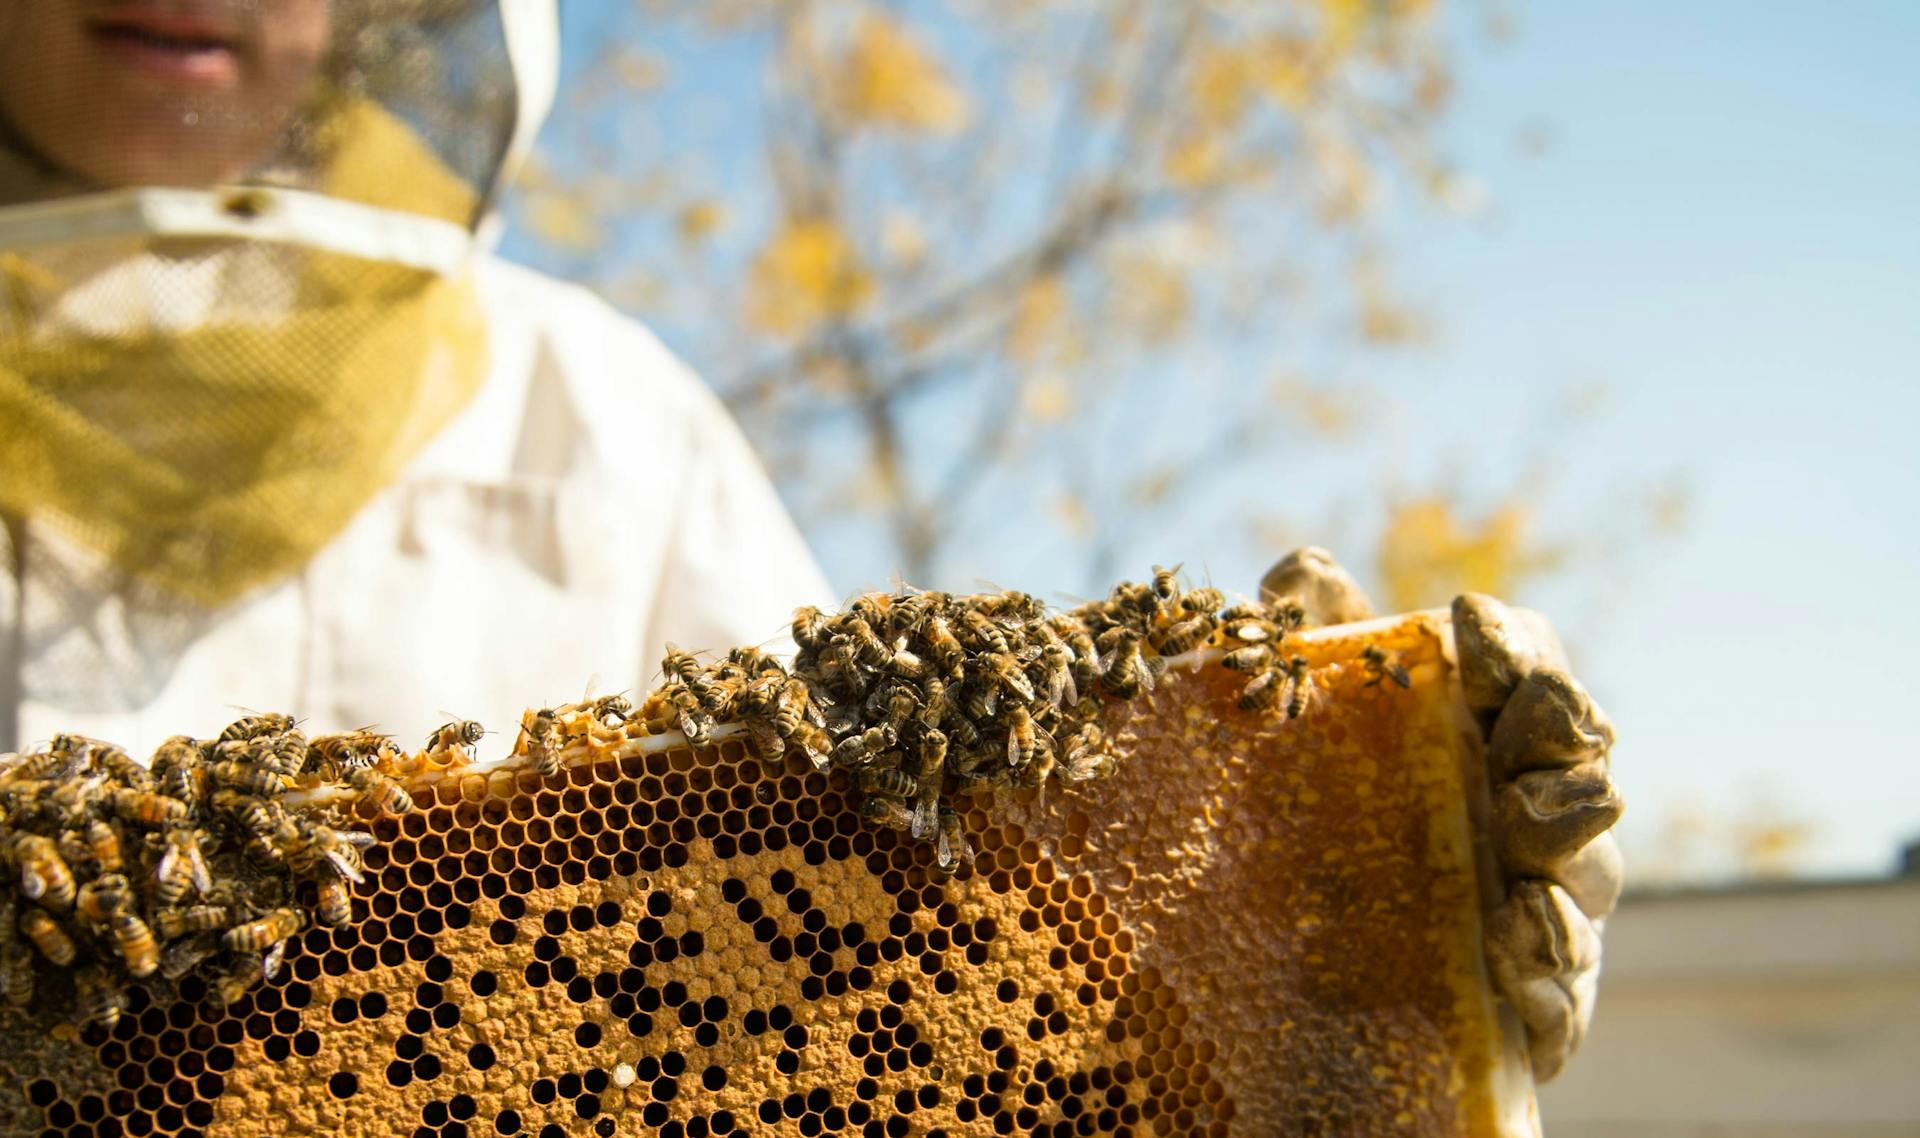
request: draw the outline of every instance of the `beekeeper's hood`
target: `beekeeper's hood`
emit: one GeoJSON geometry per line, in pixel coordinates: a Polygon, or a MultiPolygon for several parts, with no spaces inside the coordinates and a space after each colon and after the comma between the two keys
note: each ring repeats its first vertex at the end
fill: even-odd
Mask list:
{"type": "Polygon", "coordinates": [[[53,528],[142,584],[213,606],[304,564],[472,394],[484,372],[485,336],[463,268],[492,232],[491,204],[551,102],[558,40],[552,0],[16,0],[0,5],[0,513],[53,528]]]}

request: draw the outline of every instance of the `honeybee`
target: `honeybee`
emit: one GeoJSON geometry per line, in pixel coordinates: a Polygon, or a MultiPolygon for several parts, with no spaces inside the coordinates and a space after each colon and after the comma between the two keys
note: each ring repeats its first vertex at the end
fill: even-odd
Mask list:
{"type": "Polygon", "coordinates": [[[1112,653],[1102,680],[1108,691],[1120,698],[1129,699],[1145,691],[1151,691],[1155,685],[1155,668],[1140,652],[1141,634],[1130,628],[1120,628],[1114,640],[1112,653]]]}
{"type": "Polygon", "coordinates": [[[109,1030],[116,1026],[127,1007],[126,992],[99,967],[88,967],[77,972],[74,980],[82,1022],[96,1023],[109,1030]]]}
{"type": "Polygon", "coordinates": [[[95,866],[102,872],[115,872],[123,867],[123,853],[118,831],[110,823],[96,818],[89,823],[86,832],[86,842],[95,866]]]}
{"type": "Polygon", "coordinates": [[[1390,679],[1403,689],[1411,687],[1411,676],[1407,669],[1391,659],[1388,653],[1376,645],[1368,645],[1363,649],[1362,656],[1372,677],[1368,682],[1368,686],[1378,686],[1383,679],[1390,679]]]}
{"type": "Polygon", "coordinates": [[[151,929],[141,918],[123,908],[111,915],[108,923],[117,948],[130,974],[136,977],[151,975],[159,967],[159,950],[151,929]]]}
{"type": "Polygon", "coordinates": [[[289,862],[295,869],[303,872],[312,870],[324,863],[340,876],[356,884],[363,883],[361,849],[374,843],[372,835],[356,831],[341,831],[326,826],[308,823],[289,852],[289,862]]]}
{"type": "Polygon", "coordinates": [[[362,726],[353,732],[315,736],[309,743],[307,756],[303,766],[304,770],[338,778],[342,773],[371,766],[383,750],[391,745],[391,738],[362,726]]]}
{"type": "Polygon", "coordinates": [[[1036,696],[1035,690],[1019,662],[1012,654],[998,653],[986,657],[987,676],[995,683],[1011,690],[1030,703],[1036,696]]]}
{"type": "Polygon", "coordinates": [[[675,709],[675,722],[690,744],[698,746],[709,743],[712,722],[698,695],[693,689],[682,684],[675,684],[667,690],[675,709]]]}
{"type": "Polygon", "coordinates": [[[1305,711],[1312,694],[1312,683],[1309,673],[1309,663],[1305,656],[1294,655],[1288,662],[1285,671],[1291,683],[1291,691],[1286,707],[1286,714],[1289,719],[1297,718],[1305,711]]]}
{"type": "Polygon", "coordinates": [[[277,799],[295,785],[292,778],[266,766],[234,761],[212,763],[210,771],[216,785],[265,799],[277,799]]]}
{"type": "Polygon", "coordinates": [[[1000,654],[1009,654],[1011,650],[1002,630],[976,609],[968,608],[960,610],[959,617],[961,626],[977,646],[985,650],[1000,654]]]}
{"type": "Polygon", "coordinates": [[[19,929],[43,956],[57,966],[64,967],[72,963],[76,953],[76,947],[72,939],[53,917],[37,906],[29,906],[19,916],[19,929]]]}
{"type": "Polygon", "coordinates": [[[783,734],[792,734],[783,727],[787,715],[799,716],[816,727],[826,727],[826,719],[824,713],[813,696],[812,691],[805,682],[796,678],[789,680],[784,689],[784,699],[781,712],[783,734]]]}
{"type": "Polygon", "coordinates": [[[351,898],[345,880],[337,876],[327,875],[317,880],[317,914],[320,925],[337,928],[345,925],[351,920],[351,898]]]}
{"type": "Polygon", "coordinates": [[[957,711],[951,711],[941,720],[953,742],[964,748],[974,747],[980,740],[980,732],[973,720],[957,711]]]}
{"type": "Polygon", "coordinates": [[[185,736],[175,736],[162,743],[152,756],[152,771],[161,793],[194,807],[204,801],[207,790],[205,759],[199,743],[185,736]]]}
{"type": "Polygon", "coordinates": [[[841,740],[832,750],[831,765],[841,767],[865,766],[877,761],[880,756],[895,744],[897,736],[889,726],[881,724],[841,740]]]}
{"type": "Polygon", "coordinates": [[[439,754],[476,746],[486,732],[479,722],[471,720],[452,720],[434,731],[427,739],[426,751],[431,754],[439,754]]]}
{"type": "Polygon", "coordinates": [[[136,761],[123,748],[95,740],[89,740],[89,764],[92,769],[102,773],[121,784],[141,790],[153,790],[156,782],[148,769],[136,761]]]}
{"type": "Polygon", "coordinates": [[[1060,768],[1060,777],[1067,782],[1082,782],[1109,777],[1116,771],[1115,755],[1107,748],[1103,730],[1097,724],[1088,724],[1069,736],[1063,750],[1063,761],[1060,768]]]}
{"type": "Polygon", "coordinates": [[[548,708],[529,711],[523,719],[522,729],[526,742],[526,751],[534,771],[544,778],[552,778],[560,773],[562,764],[555,734],[555,711],[548,708]]]}
{"type": "Polygon", "coordinates": [[[844,631],[854,649],[856,662],[868,668],[877,669],[885,667],[891,663],[893,652],[873,631],[868,621],[859,617],[854,617],[844,622],[844,631]]]}
{"type": "Polygon", "coordinates": [[[1212,636],[1215,626],[1212,614],[1203,614],[1176,623],[1166,628],[1159,636],[1157,650],[1161,655],[1170,656],[1182,655],[1198,647],[1212,636]]]}
{"type": "Polygon", "coordinates": [[[904,647],[892,652],[887,668],[895,675],[910,679],[918,679],[926,673],[925,663],[919,655],[904,647]]]}
{"type": "Polygon", "coordinates": [[[1277,631],[1269,620],[1265,608],[1253,603],[1242,602],[1223,611],[1218,619],[1226,636],[1229,640],[1250,644],[1267,642],[1278,638],[1277,631]]]}
{"type": "Polygon", "coordinates": [[[1039,659],[1047,701],[1055,708],[1063,708],[1079,701],[1078,688],[1073,671],[1073,653],[1064,642],[1048,631],[1050,640],[1043,648],[1039,659]]]}
{"type": "Polygon", "coordinates": [[[623,723],[629,718],[633,710],[632,701],[623,694],[615,694],[588,699],[556,710],[558,715],[578,711],[585,711],[595,723],[604,725],[606,720],[610,716],[623,723]]]}
{"type": "Polygon", "coordinates": [[[51,748],[47,750],[16,757],[16,761],[5,770],[5,782],[21,781],[56,780],[69,776],[78,765],[82,756],[51,748]]]}
{"type": "Polygon", "coordinates": [[[228,927],[239,915],[230,905],[204,904],[181,909],[165,909],[154,913],[154,928],[163,939],[171,940],[197,933],[217,932],[228,927]]]}
{"type": "Polygon", "coordinates": [[[913,836],[922,841],[932,839],[937,831],[939,795],[948,745],[946,735],[937,729],[929,728],[923,731],[915,761],[914,777],[919,784],[911,824],[913,836]]]}
{"type": "Polygon", "coordinates": [[[703,678],[701,685],[694,690],[702,710],[710,721],[731,718],[743,676],[738,674],[738,669],[729,665],[727,674],[703,678]]]}
{"type": "Polygon", "coordinates": [[[939,836],[936,848],[936,860],[940,870],[952,872],[962,865],[971,865],[975,857],[965,835],[963,824],[958,812],[948,807],[942,806],[939,811],[939,836]]]}
{"type": "Polygon", "coordinates": [[[1016,590],[1005,590],[979,599],[979,609],[989,616],[1025,623],[1041,621],[1046,618],[1046,606],[1041,600],[1029,594],[1016,590]]]}
{"type": "Polygon", "coordinates": [[[61,857],[53,840],[37,834],[17,833],[13,838],[10,847],[10,855],[19,873],[21,895],[54,912],[64,912],[72,907],[76,894],[76,885],[70,869],[61,857]]]}
{"type": "Polygon", "coordinates": [[[797,743],[815,769],[823,772],[830,769],[832,754],[835,748],[831,737],[825,730],[803,721],[788,741],[797,743]]]}
{"type": "Polygon", "coordinates": [[[764,762],[778,760],[785,753],[785,737],[793,731],[781,732],[780,725],[782,717],[783,685],[778,675],[769,673],[751,682],[743,689],[737,702],[740,717],[747,727],[757,752],[764,762]]]}
{"type": "Polygon", "coordinates": [[[897,830],[909,830],[912,822],[911,810],[902,799],[878,795],[868,795],[861,800],[859,810],[862,820],[871,825],[897,830]]]}
{"type": "Polygon", "coordinates": [[[950,679],[960,679],[965,659],[965,650],[953,632],[949,623],[943,614],[935,612],[928,618],[926,626],[926,645],[937,667],[950,679]]]}
{"type": "Polygon", "coordinates": [[[210,933],[202,933],[191,937],[174,940],[162,950],[159,968],[160,974],[169,981],[177,981],[220,951],[219,940],[210,933]]]}
{"type": "Polygon", "coordinates": [[[827,619],[819,609],[811,606],[803,606],[795,611],[791,628],[792,638],[798,648],[816,651],[824,646],[828,625],[827,619]]]}
{"type": "Polygon", "coordinates": [[[1252,644],[1247,646],[1229,651],[1222,657],[1222,664],[1232,670],[1245,673],[1255,672],[1270,666],[1273,660],[1272,652],[1265,644],[1252,644]]]}
{"type": "Polygon", "coordinates": [[[1218,613],[1225,601],[1224,595],[1219,589],[1209,586],[1189,590],[1180,597],[1179,607],[1187,618],[1204,616],[1211,617],[1218,613]]]}
{"type": "Polygon", "coordinates": [[[256,835],[272,833],[281,816],[279,804],[269,802],[231,790],[220,790],[213,795],[212,804],[215,810],[227,816],[244,829],[256,835]]]}
{"type": "Polygon", "coordinates": [[[911,774],[898,768],[869,768],[857,771],[853,780],[855,788],[866,794],[873,794],[902,799],[912,798],[919,789],[919,784],[911,774]]]}
{"type": "Polygon", "coordinates": [[[1073,669],[1074,679],[1079,688],[1091,690],[1095,681],[1104,670],[1101,656],[1096,646],[1094,638],[1082,627],[1073,627],[1062,637],[1074,654],[1073,669]]]}
{"type": "Polygon", "coordinates": [[[306,918],[296,909],[278,908],[262,917],[239,924],[227,930],[222,937],[222,945],[231,951],[248,953],[260,952],[297,933],[305,926],[306,918]]]}
{"type": "Polygon", "coordinates": [[[1273,624],[1283,635],[1297,630],[1305,624],[1307,614],[1303,604],[1298,598],[1289,596],[1278,600],[1269,605],[1269,610],[1273,624]]]}
{"type": "Polygon", "coordinates": [[[288,731],[294,726],[294,720],[288,714],[268,713],[247,716],[235,721],[227,726],[216,739],[216,744],[249,740],[263,736],[288,731]]]}
{"type": "Polygon", "coordinates": [[[347,771],[346,783],[361,793],[361,799],[377,811],[401,814],[412,812],[415,804],[411,797],[396,780],[370,767],[358,767],[347,771]]]}
{"type": "Polygon", "coordinates": [[[1283,673],[1279,668],[1267,667],[1252,678],[1243,689],[1238,701],[1241,710],[1251,712],[1268,710],[1275,706],[1284,687],[1283,673]]]}
{"type": "Polygon", "coordinates": [[[235,964],[216,978],[213,987],[216,996],[222,1004],[231,1005],[246,995],[260,975],[259,970],[247,962],[243,961],[235,964]]]}
{"type": "Polygon", "coordinates": [[[1010,768],[1017,770],[1027,765],[1034,757],[1040,746],[1038,733],[1026,707],[1015,705],[1009,710],[1007,718],[1007,761],[1010,768]]]}
{"type": "Polygon", "coordinates": [[[179,904],[191,890],[203,895],[211,891],[213,883],[202,853],[202,843],[211,837],[204,832],[181,827],[172,830],[166,835],[165,849],[156,868],[156,898],[161,904],[171,906],[179,904]]]}
{"type": "Polygon", "coordinates": [[[765,673],[774,672],[784,679],[786,671],[779,658],[760,647],[741,646],[733,649],[729,654],[729,661],[740,668],[749,678],[757,678],[765,673]]]}
{"type": "Polygon", "coordinates": [[[924,592],[908,592],[894,599],[888,614],[888,628],[895,635],[917,635],[942,602],[940,594],[924,592]]]}
{"type": "Polygon", "coordinates": [[[1178,575],[1183,565],[1177,565],[1170,569],[1154,565],[1150,586],[1152,596],[1163,606],[1171,605],[1180,592],[1178,575]]]}
{"type": "Polygon", "coordinates": [[[999,685],[987,682],[977,682],[966,685],[962,690],[962,706],[967,715],[979,720],[992,720],[998,712],[999,685]]]}
{"type": "Polygon", "coordinates": [[[76,912],[82,921],[96,930],[104,929],[113,914],[132,906],[132,890],[128,879],[120,873],[108,873],[101,875],[79,888],[77,895],[76,912]]]}
{"type": "Polygon", "coordinates": [[[911,686],[906,684],[894,684],[889,687],[884,709],[883,722],[897,734],[914,720],[920,709],[920,701],[911,686]]]}
{"type": "Polygon", "coordinates": [[[698,687],[703,677],[702,667],[692,655],[684,652],[670,642],[665,645],[665,653],[662,663],[662,671],[669,682],[677,682],[694,688],[698,687]]]}
{"type": "Polygon", "coordinates": [[[106,805],[113,814],[123,820],[154,829],[186,821],[190,812],[186,803],[168,796],[121,787],[106,791],[106,805]]]}
{"type": "Polygon", "coordinates": [[[31,950],[16,944],[0,944],[0,997],[7,1005],[17,1008],[24,1008],[31,1005],[34,992],[34,970],[31,950]]]}

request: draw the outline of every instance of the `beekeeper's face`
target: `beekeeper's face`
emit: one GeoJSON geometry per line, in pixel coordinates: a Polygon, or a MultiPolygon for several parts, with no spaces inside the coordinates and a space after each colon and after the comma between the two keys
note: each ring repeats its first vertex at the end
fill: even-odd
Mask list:
{"type": "Polygon", "coordinates": [[[201,185],[238,180],[273,153],[286,127],[315,88],[330,42],[329,0],[0,0],[0,117],[32,150],[67,172],[101,185],[201,185]]]}

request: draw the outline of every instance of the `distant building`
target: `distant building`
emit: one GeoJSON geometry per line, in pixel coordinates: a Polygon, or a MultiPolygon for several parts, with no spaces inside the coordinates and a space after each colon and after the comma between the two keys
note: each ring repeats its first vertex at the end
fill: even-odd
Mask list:
{"type": "Polygon", "coordinates": [[[1546,1138],[1887,1138],[1920,1136],[1920,879],[1911,868],[1905,876],[1874,880],[1740,885],[1724,888],[1629,894],[1608,926],[1598,1014],[1584,1049],[1561,1078],[1541,1090],[1540,1106],[1546,1138]]]}

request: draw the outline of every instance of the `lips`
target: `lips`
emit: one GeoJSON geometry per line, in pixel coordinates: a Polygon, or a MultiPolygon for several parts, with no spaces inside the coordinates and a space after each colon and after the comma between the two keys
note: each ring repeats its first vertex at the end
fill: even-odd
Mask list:
{"type": "Polygon", "coordinates": [[[135,12],[100,16],[88,22],[89,37],[123,64],[144,75],[191,86],[216,87],[232,84],[238,77],[239,38],[208,20],[164,13],[135,12]]]}

